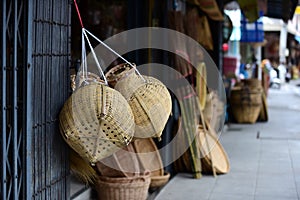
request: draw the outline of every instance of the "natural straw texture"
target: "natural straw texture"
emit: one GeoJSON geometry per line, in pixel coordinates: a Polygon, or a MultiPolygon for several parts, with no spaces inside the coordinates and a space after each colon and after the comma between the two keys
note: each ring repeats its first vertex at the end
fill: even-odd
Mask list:
{"type": "Polygon", "coordinates": [[[143,78],[135,73],[133,68],[129,70],[125,69],[124,76],[120,77],[119,76],[120,71],[117,69],[123,66],[120,64],[106,74],[106,77],[114,77],[114,72],[118,72],[115,80],[118,80],[114,88],[122,94],[128,102],[132,110],[134,117],[136,126],[135,131],[134,137],[139,138],[160,137],[163,130],[166,124],[168,119],[171,112],[172,105],[170,93],[163,83],[153,77],[143,76],[143,78]]]}
{"type": "Polygon", "coordinates": [[[262,90],[261,89],[257,89],[241,88],[235,88],[231,90],[230,103],[232,111],[232,113],[234,117],[238,123],[255,123],[259,116],[262,104],[262,100],[261,95],[262,90]]]}
{"type": "Polygon", "coordinates": [[[203,126],[199,125],[197,131],[198,132],[197,141],[199,143],[201,154],[202,168],[202,172],[207,173],[212,173],[214,169],[215,171],[216,173],[221,174],[228,173],[230,168],[228,157],[225,151],[215,135],[214,131],[209,125],[207,128],[207,133],[203,128],[203,126]],[[213,170],[212,167],[214,168],[213,170]]]}
{"type": "Polygon", "coordinates": [[[116,152],[112,155],[97,162],[96,166],[98,171],[102,176],[113,177],[132,177],[141,172],[138,158],[136,154],[132,143],[129,144],[129,145],[120,150],[116,152]]]}
{"type": "Polygon", "coordinates": [[[200,107],[201,110],[204,110],[206,102],[207,90],[206,86],[207,87],[206,83],[207,81],[207,77],[206,66],[204,62],[202,62],[197,65],[196,78],[196,89],[198,97],[199,97],[200,107]]]}
{"type": "Polygon", "coordinates": [[[152,138],[146,138],[144,139],[134,139],[132,143],[134,148],[137,153],[138,158],[140,162],[141,168],[141,170],[145,171],[149,171],[151,172],[151,176],[160,176],[164,175],[164,171],[162,162],[160,154],[152,138]]]}
{"type": "Polygon", "coordinates": [[[98,199],[101,200],[146,200],[148,195],[148,191],[150,183],[150,179],[149,172],[148,174],[132,177],[122,177],[118,178],[114,177],[113,178],[109,177],[100,176],[98,181],[96,185],[96,189],[98,194],[98,199]]]}
{"type": "Polygon", "coordinates": [[[127,102],[121,94],[105,85],[94,83],[78,88],[65,103],[59,115],[59,124],[61,133],[65,140],[79,155],[92,164],[112,154],[121,148],[129,144],[134,134],[134,121],[132,112],[127,102]]]}

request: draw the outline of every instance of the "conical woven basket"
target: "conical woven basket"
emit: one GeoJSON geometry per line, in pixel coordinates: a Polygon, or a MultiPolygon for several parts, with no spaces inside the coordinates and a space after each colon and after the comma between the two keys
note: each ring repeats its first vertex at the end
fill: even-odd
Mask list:
{"type": "Polygon", "coordinates": [[[83,158],[93,164],[102,159],[112,154],[121,148],[129,144],[133,136],[135,126],[132,112],[127,102],[121,94],[115,90],[105,85],[101,84],[92,83],[85,86],[78,88],[65,103],[59,115],[59,121],[60,131],[66,142],[83,158]]]}
{"type": "Polygon", "coordinates": [[[114,75],[114,72],[119,72],[117,75],[117,81],[114,88],[122,94],[128,102],[132,110],[136,124],[134,137],[139,138],[160,137],[169,117],[171,110],[172,105],[171,98],[170,94],[165,85],[158,80],[152,77],[144,76],[139,76],[135,73],[133,68],[129,70],[125,68],[121,65],[118,65],[110,70],[106,75],[106,76],[111,78],[107,80],[113,79],[114,75]],[[125,69],[123,73],[124,76],[120,77],[120,72],[119,68],[125,69]]]}

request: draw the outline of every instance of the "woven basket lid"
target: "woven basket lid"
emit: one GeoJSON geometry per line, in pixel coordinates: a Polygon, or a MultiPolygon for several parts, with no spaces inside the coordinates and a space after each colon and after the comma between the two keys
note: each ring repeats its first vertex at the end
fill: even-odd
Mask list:
{"type": "Polygon", "coordinates": [[[151,177],[154,176],[162,176],[164,175],[164,171],[162,162],[160,154],[152,138],[145,138],[143,139],[134,139],[132,142],[136,153],[140,162],[141,167],[143,171],[150,171],[151,173],[151,177]]]}
{"type": "Polygon", "coordinates": [[[78,88],[65,103],[60,113],[59,118],[60,131],[66,142],[82,157],[93,164],[102,159],[110,155],[126,145],[130,142],[133,136],[135,126],[132,112],[127,102],[121,94],[115,90],[103,84],[88,84],[88,85],[78,88]]]}
{"type": "Polygon", "coordinates": [[[212,162],[217,173],[221,173],[221,174],[229,172],[230,166],[229,162],[228,157],[223,147],[216,137],[216,133],[212,133],[215,131],[208,126],[208,130],[205,134],[203,127],[199,125],[197,130],[199,134],[197,138],[200,145],[200,149],[202,156],[203,156],[202,161],[204,165],[207,169],[205,170],[211,170],[212,164],[212,162]]]}

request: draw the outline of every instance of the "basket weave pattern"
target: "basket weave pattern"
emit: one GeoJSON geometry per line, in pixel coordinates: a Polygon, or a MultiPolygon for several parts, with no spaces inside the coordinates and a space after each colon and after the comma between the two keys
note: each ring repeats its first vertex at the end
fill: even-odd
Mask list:
{"type": "Polygon", "coordinates": [[[135,131],[134,137],[139,138],[160,137],[163,130],[171,112],[171,97],[166,87],[158,80],[152,77],[144,76],[145,82],[141,77],[137,75],[133,72],[125,74],[127,75],[119,79],[114,88],[121,93],[125,98],[128,102],[132,110],[134,117],[136,126],[135,131]]]}
{"type": "Polygon", "coordinates": [[[122,147],[126,146],[132,139],[134,132],[134,121],[132,112],[128,104],[122,95],[118,92],[102,84],[91,84],[78,88],[65,103],[59,116],[59,120],[60,130],[66,142],[82,157],[93,164],[117,151],[122,147]]]}
{"type": "Polygon", "coordinates": [[[150,178],[149,173],[145,175],[133,177],[124,177],[118,178],[114,177],[112,178],[108,177],[100,176],[96,186],[97,187],[96,189],[98,193],[98,199],[101,200],[145,200],[147,199],[148,191],[150,183],[150,178]]]}
{"type": "Polygon", "coordinates": [[[253,89],[249,90],[241,89],[235,89],[231,91],[230,103],[232,107],[232,112],[234,117],[238,123],[255,123],[259,115],[261,108],[262,104],[261,93],[262,91],[259,89],[253,89]]]}

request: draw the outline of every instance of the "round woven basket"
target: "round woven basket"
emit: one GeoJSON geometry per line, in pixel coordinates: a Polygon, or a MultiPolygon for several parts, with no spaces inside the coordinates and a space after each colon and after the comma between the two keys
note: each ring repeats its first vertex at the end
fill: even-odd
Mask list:
{"type": "Polygon", "coordinates": [[[262,104],[262,100],[261,95],[262,90],[260,89],[253,89],[249,90],[249,89],[246,90],[242,88],[235,88],[237,89],[232,89],[230,98],[230,102],[232,113],[234,117],[238,123],[255,123],[257,120],[259,116],[262,104]]]}
{"type": "Polygon", "coordinates": [[[101,200],[146,200],[148,195],[148,191],[150,183],[150,177],[149,172],[148,174],[139,176],[131,177],[123,177],[119,178],[115,177],[108,177],[100,176],[98,181],[96,185],[96,189],[98,194],[98,199],[101,200]]]}
{"type": "Polygon", "coordinates": [[[213,163],[216,173],[222,174],[227,173],[228,173],[230,168],[228,157],[223,147],[216,137],[215,138],[216,133],[214,133],[214,130],[208,126],[208,130],[205,134],[203,127],[199,124],[197,131],[198,131],[198,135],[197,139],[200,146],[200,150],[202,157],[201,156],[202,166],[202,172],[207,173],[212,173],[212,165],[213,163]]]}
{"type": "Polygon", "coordinates": [[[140,163],[141,169],[143,171],[149,171],[151,172],[151,176],[162,176],[164,175],[164,171],[162,162],[160,154],[152,138],[146,138],[144,139],[134,139],[132,142],[133,145],[138,158],[140,163]]]}
{"type": "Polygon", "coordinates": [[[166,172],[163,175],[159,176],[151,176],[151,179],[150,188],[155,189],[153,188],[158,188],[163,186],[166,185],[170,178],[170,173],[166,172]]]}
{"type": "Polygon", "coordinates": [[[241,81],[244,86],[252,88],[258,88],[262,89],[262,85],[261,80],[256,79],[252,78],[254,79],[242,79],[241,81]]]}
{"type": "Polygon", "coordinates": [[[170,93],[163,83],[156,79],[152,77],[144,76],[140,76],[135,73],[133,68],[129,70],[121,65],[118,65],[110,70],[106,75],[111,80],[117,80],[114,88],[122,94],[128,102],[132,110],[136,124],[134,137],[139,138],[160,137],[169,117],[171,110],[172,105],[170,93]],[[115,79],[114,72],[118,72],[115,79]]]}
{"type": "MultiPolygon", "coordinates": [[[[110,69],[105,75],[108,82],[110,86],[114,88],[116,84],[122,77],[126,77],[127,76],[131,73],[134,73],[134,70],[131,70],[131,66],[129,64],[125,63],[118,65],[110,69]]],[[[134,63],[133,65],[135,65],[134,63]]]]}
{"type": "Polygon", "coordinates": [[[109,156],[123,147],[129,144],[133,136],[135,124],[132,112],[127,102],[121,94],[115,90],[105,85],[101,84],[92,83],[85,86],[78,88],[69,98],[65,103],[59,115],[59,123],[60,131],[66,142],[83,158],[93,164],[102,159],[109,156]]]}
{"type": "Polygon", "coordinates": [[[170,177],[170,175],[168,172],[164,172],[164,170],[160,154],[157,148],[155,143],[152,138],[147,138],[143,139],[134,139],[132,143],[137,154],[138,160],[139,158],[140,166],[142,171],[150,171],[151,175],[151,181],[150,188],[155,188],[164,186],[168,181],[170,177]]]}
{"type": "Polygon", "coordinates": [[[132,143],[129,144],[129,145],[120,150],[116,152],[112,155],[108,157],[103,159],[96,164],[97,169],[102,176],[111,177],[132,177],[141,172],[138,158],[136,154],[132,143]]]}

